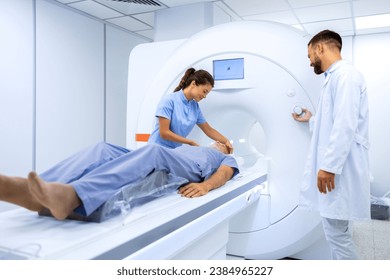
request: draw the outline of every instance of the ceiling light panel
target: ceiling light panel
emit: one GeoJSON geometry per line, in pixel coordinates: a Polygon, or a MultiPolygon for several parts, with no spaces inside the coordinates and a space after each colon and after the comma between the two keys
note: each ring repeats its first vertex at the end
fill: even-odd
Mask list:
{"type": "Polygon", "coordinates": [[[390,27],[390,14],[383,14],[381,15],[367,16],[363,17],[359,17],[355,18],[356,29],[359,30],[367,29],[376,28],[390,27]]]}

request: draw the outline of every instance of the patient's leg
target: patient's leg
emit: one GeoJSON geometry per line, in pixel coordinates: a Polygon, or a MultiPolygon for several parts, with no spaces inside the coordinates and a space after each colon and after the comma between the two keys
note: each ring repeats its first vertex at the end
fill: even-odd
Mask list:
{"type": "Polygon", "coordinates": [[[28,178],[28,185],[31,192],[34,197],[44,206],[49,209],[52,215],[56,218],[62,220],[69,216],[75,208],[79,206],[81,202],[76,193],[71,185],[67,184],[52,182],[46,182],[41,179],[35,172],[30,172],[28,178]]]}
{"type": "Polygon", "coordinates": [[[40,177],[47,182],[60,182],[70,184],[84,176],[101,165],[130,152],[128,149],[115,145],[103,142],[100,142],[87,148],[86,148],[79,152],[74,154],[51,167],[51,168],[40,174],[40,177]]]}
{"type": "Polygon", "coordinates": [[[18,205],[32,211],[40,211],[45,207],[40,203],[34,198],[30,192],[26,178],[6,176],[4,175],[0,175],[0,200],[18,205]]]}

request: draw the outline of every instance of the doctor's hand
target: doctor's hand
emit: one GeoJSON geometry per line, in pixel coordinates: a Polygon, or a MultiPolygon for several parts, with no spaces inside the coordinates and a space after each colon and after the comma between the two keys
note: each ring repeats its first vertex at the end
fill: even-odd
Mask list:
{"type": "Polygon", "coordinates": [[[292,113],[292,117],[295,118],[293,119],[299,122],[308,122],[312,116],[312,114],[308,109],[304,108],[302,108],[302,114],[298,115],[297,113],[292,113]]]}
{"type": "Polygon", "coordinates": [[[208,183],[201,182],[203,183],[190,183],[182,187],[178,190],[178,193],[185,197],[190,198],[192,198],[202,196],[208,193],[210,188],[209,187],[207,184],[208,183]]]}
{"type": "Polygon", "coordinates": [[[335,187],[335,181],[334,183],[335,174],[323,170],[319,170],[317,177],[317,184],[319,192],[322,193],[326,194],[327,192],[331,192],[335,187]]]}

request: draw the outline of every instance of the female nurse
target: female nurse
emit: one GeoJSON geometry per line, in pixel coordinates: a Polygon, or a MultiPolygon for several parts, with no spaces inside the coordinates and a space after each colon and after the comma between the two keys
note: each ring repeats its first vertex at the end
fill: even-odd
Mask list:
{"type": "Polygon", "coordinates": [[[193,68],[186,69],[186,71],[175,91],[164,96],[157,107],[156,114],[157,120],[153,131],[148,141],[150,143],[156,143],[171,148],[175,148],[183,144],[198,146],[195,141],[186,138],[196,124],[207,136],[215,141],[225,144],[228,148],[231,154],[233,151],[233,147],[228,139],[208,124],[201,111],[198,102],[205,98],[212,89],[214,85],[214,80],[210,73],[204,70],[196,70],[193,68]]]}

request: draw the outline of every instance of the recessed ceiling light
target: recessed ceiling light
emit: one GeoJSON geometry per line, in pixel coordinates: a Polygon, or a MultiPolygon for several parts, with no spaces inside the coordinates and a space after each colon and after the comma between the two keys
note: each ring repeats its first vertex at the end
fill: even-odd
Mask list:
{"type": "Polygon", "coordinates": [[[356,30],[370,29],[373,28],[390,27],[390,14],[383,14],[379,15],[369,16],[360,17],[356,17],[355,20],[356,30]]]}

